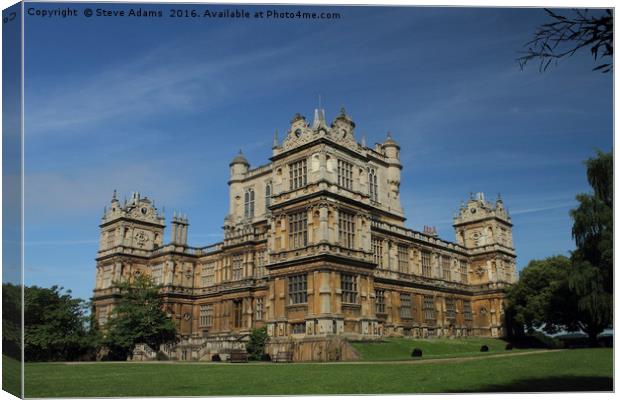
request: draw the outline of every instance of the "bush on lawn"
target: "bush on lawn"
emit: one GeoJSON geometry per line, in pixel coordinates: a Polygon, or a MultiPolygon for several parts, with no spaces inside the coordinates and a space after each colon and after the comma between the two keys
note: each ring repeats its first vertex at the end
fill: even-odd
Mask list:
{"type": "Polygon", "coordinates": [[[414,348],[411,354],[412,357],[422,357],[422,350],[418,348],[414,348]]]}
{"type": "Polygon", "coordinates": [[[487,352],[489,351],[489,347],[486,345],[482,345],[480,349],[480,352],[487,352]]]}
{"type": "Polygon", "coordinates": [[[513,350],[513,345],[511,343],[507,343],[509,344],[506,344],[505,350],[513,350]]]}
{"type": "Polygon", "coordinates": [[[269,338],[266,327],[256,329],[252,330],[251,334],[250,334],[248,343],[246,345],[246,350],[248,354],[250,360],[255,360],[253,361],[261,360],[265,353],[265,349],[267,342],[269,338]]]}
{"type": "Polygon", "coordinates": [[[211,361],[216,362],[220,362],[221,360],[221,358],[219,354],[214,354],[213,356],[212,354],[211,361]]]}

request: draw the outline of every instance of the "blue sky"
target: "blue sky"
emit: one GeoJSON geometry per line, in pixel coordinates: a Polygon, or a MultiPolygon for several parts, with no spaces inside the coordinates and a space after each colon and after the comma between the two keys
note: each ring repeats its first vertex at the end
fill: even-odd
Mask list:
{"type": "MultiPolygon", "coordinates": [[[[168,218],[175,209],[188,214],[190,222],[189,244],[200,246],[219,241],[227,204],[228,163],[241,147],[254,167],[268,162],[274,129],[284,132],[296,111],[310,118],[321,94],[329,121],[345,106],[369,144],[382,141],[389,130],[402,147],[403,175],[401,195],[410,228],[421,230],[424,225],[435,225],[443,238],[453,241],[452,216],[469,193],[483,191],[492,199],[499,191],[512,214],[519,269],[531,259],[566,253],[573,248],[568,211],[576,205],[575,194],[589,190],[582,162],[598,149],[612,149],[612,76],[590,71],[594,65],[587,50],[542,73],[533,65],[521,72],[514,58],[546,16],[541,9],[339,7],[342,18],[336,21],[157,19],[113,18],[51,18],[26,17],[25,84],[26,124],[26,199],[26,283],[47,286],[58,283],[83,298],[90,297],[94,283],[99,219],[115,188],[123,196],[138,190],[166,208],[168,218]]],[[[106,9],[127,9],[132,6],[106,4],[106,9]]],[[[202,12],[206,7],[173,5],[202,12]]],[[[282,11],[308,8],[283,5],[282,11]]],[[[275,7],[242,7],[250,11],[275,7]]],[[[157,6],[167,15],[168,6],[157,6]]],[[[30,3],[40,9],[47,5],[30,3]]]]}

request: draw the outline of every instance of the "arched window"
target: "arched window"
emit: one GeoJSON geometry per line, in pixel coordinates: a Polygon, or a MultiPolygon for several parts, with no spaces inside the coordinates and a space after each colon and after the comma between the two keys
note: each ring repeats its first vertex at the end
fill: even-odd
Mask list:
{"type": "Polygon", "coordinates": [[[368,176],[369,196],[372,201],[378,201],[378,192],[377,177],[375,169],[369,167],[368,176]]]}
{"type": "Polygon", "coordinates": [[[254,190],[250,188],[246,189],[244,199],[244,215],[246,219],[248,219],[253,218],[254,214],[254,203],[255,197],[254,190]]]}

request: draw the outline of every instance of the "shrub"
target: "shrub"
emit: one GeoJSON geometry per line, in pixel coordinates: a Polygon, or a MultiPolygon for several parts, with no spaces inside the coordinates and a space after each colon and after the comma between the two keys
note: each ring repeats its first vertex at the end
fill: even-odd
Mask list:
{"type": "Polygon", "coordinates": [[[266,326],[261,328],[255,329],[251,332],[248,343],[246,345],[246,351],[247,351],[249,360],[261,360],[265,353],[265,349],[267,342],[269,338],[268,336],[266,326]]]}
{"type": "Polygon", "coordinates": [[[511,343],[507,343],[509,344],[506,344],[505,350],[513,350],[513,345],[511,343]]]}
{"type": "Polygon", "coordinates": [[[418,348],[414,348],[411,354],[412,357],[422,357],[422,350],[418,348]]]}
{"type": "Polygon", "coordinates": [[[271,358],[269,354],[266,353],[262,355],[260,360],[263,361],[271,361],[271,358]]]}
{"type": "Polygon", "coordinates": [[[219,354],[214,354],[213,356],[212,354],[211,361],[214,362],[220,362],[221,360],[221,358],[219,354]]]}
{"type": "Polygon", "coordinates": [[[487,352],[489,351],[489,347],[486,345],[482,345],[480,349],[480,352],[487,352]]]}

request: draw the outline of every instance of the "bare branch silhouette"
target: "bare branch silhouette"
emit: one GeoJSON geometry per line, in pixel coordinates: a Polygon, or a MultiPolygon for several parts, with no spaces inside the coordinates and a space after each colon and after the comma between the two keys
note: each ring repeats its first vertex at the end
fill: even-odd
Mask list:
{"type": "Polygon", "coordinates": [[[580,49],[589,47],[595,61],[602,61],[592,69],[607,73],[613,70],[613,17],[612,10],[608,9],[597,15],[592,15],[586,10],[572,9],[573,15],[569,16],[560,15],[548,9],[544,9],[553,21],[544,24],[539,27],[532,40],[523,45],[528,48],[522,57],[516,58],[522,71],[528,62],[535,59],[540,59],[539,71],[546,71],[552,62],[557,63],[560,58],[571,56],[580,49]]]}

